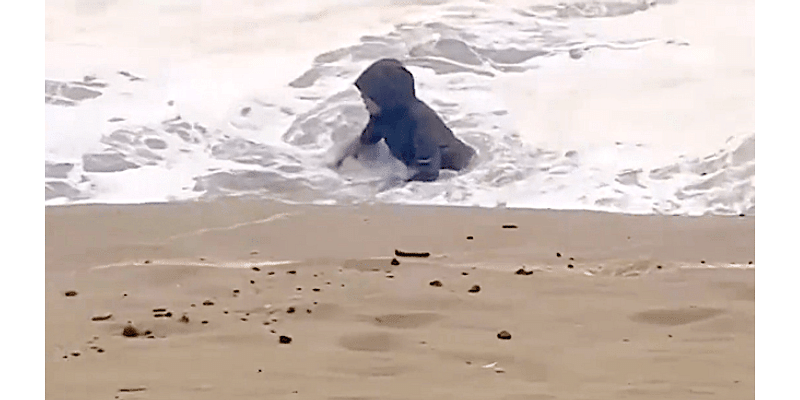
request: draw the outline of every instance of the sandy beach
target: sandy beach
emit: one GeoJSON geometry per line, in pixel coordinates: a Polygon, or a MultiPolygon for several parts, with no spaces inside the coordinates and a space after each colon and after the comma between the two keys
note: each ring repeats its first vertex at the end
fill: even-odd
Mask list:
{"type": "Polygon", "coordinates": [[[755,219],[751,217],[695,217],[633,216],[589,212],[394,206],[298,206],[243,199],[219,201],[142,205],[95,205],[46,208],[46,393],[47,399],[247,399],[251,398],[376,399],[709,399],[741,399],[754,397],[754,268],[755,219]],[[429,253],[428,257],[409,257],[407,253],[429,253]]]}

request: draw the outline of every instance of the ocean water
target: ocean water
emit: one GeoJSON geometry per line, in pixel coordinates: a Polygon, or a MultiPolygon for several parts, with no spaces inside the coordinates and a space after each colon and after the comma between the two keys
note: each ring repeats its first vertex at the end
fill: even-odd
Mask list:
{"type": "Polygon", "coordinates": [[[169,0],[148,3],[129,0],[47,0],[46,4],[45,149],[45,205],[165,202],[226,196],[251,195],[293,203],[351,204],[364,202],[594,210],[640,214],[755,214],[754,49],[753,3],[737,0],[719,6],[710,0],[588,2],[518,1],[361,1],[169,0]],[[399,58],[415,76],[418,96],[431,106],[460,138],[478,150],[478,159],[464,172],[443,171],[438,181],[385,188],[387,181],[406,172],[381,143],[372,150],[372,161],[348,160],[339,171],[328,167],[337,150],[360,133],[369,117],[352,82],[369,64],[383,57],[399,58]]]}

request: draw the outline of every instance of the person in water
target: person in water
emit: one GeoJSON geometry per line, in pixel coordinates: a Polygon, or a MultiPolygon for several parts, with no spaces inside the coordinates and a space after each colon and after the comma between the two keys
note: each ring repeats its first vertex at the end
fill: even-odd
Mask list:
{"type": "Polygon", "coordinates": [[[384,139],[393,156],[403,162],[411,172],[410,181],[433,181],[437,179],[441,169],[461,170],[468,165],[476,153],[474,149],[458,139],[442,120],[428,105],[416,98],[413,75],[397,59],[381,59],[367,68],[355,82],[370,115],[367,125],[359,137],[347,146],[341,157],[334,164],[338,168],[346,158],[352,156],[357,158],[359,153],[366,146],[376,144],[384,139]]]}

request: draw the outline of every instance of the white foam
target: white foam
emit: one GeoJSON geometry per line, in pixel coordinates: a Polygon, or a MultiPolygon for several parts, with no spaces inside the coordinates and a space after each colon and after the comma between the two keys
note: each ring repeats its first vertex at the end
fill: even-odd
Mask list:
{"type": "MultiPolygon", "coordinates": [[[[47,0],[46,5],[46,179],[46,204],[158,202],[249,193],[293,203],[329,204],[372,201],[414,204],[436,204],[603,210],[613,212],[687,214],[755,212],[754,39],[752,2],[735,0],[722,7],[709,0],[651,6],[642,2],[582,3],[555,7],[552,1],[529,2],[421,1],[411,5],[395,1],[226,1],[174,0],[146,4],[130,0],[47,0]],[[479,150],[479,161],[469,170],[456,174],[445,170],[440,181],[386,188],[386,177],[402,175],[396,167],[369,168],[350,159],[339,172],[328,169],[332,149],[359,134],[367,115],[351,82],[371,62],[382,57],[401,57],[416,77],[418,96],[432,106],[460,137],[479,150]]],[[[375,149],[376,160],[390,160],[382,144],[375,149]]]]}

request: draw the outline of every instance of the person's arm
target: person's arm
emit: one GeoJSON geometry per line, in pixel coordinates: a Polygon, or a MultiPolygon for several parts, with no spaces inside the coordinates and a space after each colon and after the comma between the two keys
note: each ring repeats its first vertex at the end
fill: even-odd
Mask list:
{"type": "Polygon", "coordinates": [[[336,160],[334,164],[334,168],[340,168],[346,158],[353,156],[356,156],[358,152],[361,147],[361,144],[359,138],[356,138],[345,147],[341,154],[336,160]]]}
{"type": "Polygon", "coordinates": [[[375,119],[371,116],[367,125],[360,136],[347,145],[340,156],[335,163],[335,168],[341,167],[343,161],[349,157],[357,157],[358,154],[363,146],[368,145],[373,145],[377,143],[383,138],[379,131],[380,129],[375,130],[375,119]]]}

